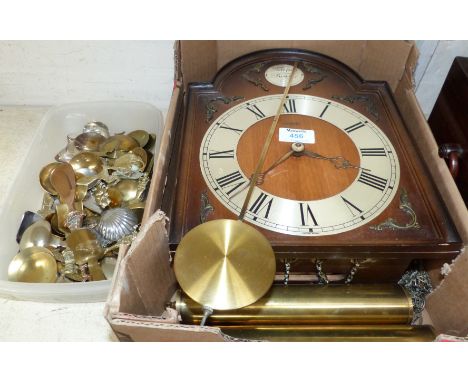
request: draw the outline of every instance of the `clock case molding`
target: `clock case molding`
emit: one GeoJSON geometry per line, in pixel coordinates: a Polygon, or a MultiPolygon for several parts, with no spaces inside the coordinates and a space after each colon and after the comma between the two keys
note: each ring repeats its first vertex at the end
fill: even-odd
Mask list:
{"type": "Polygon", "coordinates": [[[327,236],[307,237],[294,236],[273,232],[257,227],[270,241],[278,258],[368,258],[370,252],[373,258],[384,259],[450,259],[458,254],[462,246],[461,240],[421,156],[401,117],[388,84],[381,81],[365,81],[353,70],[344,64],[328,56],[303,50],[288,49],[255,52],[234,60],[223,67],[211,82],[189,83],[179,115],[173,149],[163,201],[163,210],[169,215],[169,238],[171,250],[175,249],[185,233],[200,223],[200,212],[209,208],[207,219],[226,218],[237,219],[235,215],[225,208],[204,184],[198,160],[200,143],[207,129],[215,119],[239,100],[238,96],[244,97],[240,102],[271,94],[266,88],[275,89],[274,94],[282,93],[282,88],[276,88],[265,80],[262,68],[258,78],[264,82],[259,85],[247,79],[245,73],[255,74],[252,70],[257,64],[267,61],[272,63],[300,60],[319,70],[305,73],[306,81],[290,89],[292,94],[301,93],[330,99],[355,109],[379,126],[392,142],[399,158],[401,172],[399,188],[396,195],[386,210],[366,224],[351,231],[327,236]],[[419,227],[404,229],[392,229],[391,225],[379,231],[370,227],[388,224],[390,218],[399,226],[409,225],[413,218],[403,206],[405,201],[414,211],[419,227]],[[302,90],[303,84],[313,82],[307,90],[302,90]],[[207,111],[207,105],[212,106],[211,115],[207,111]]]}

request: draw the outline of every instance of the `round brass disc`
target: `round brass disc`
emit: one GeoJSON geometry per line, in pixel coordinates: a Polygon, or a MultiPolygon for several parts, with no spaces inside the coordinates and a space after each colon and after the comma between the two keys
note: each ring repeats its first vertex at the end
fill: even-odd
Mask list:
{"type": "Polygon", "coordinates": [[[189,231],[183,238],[177,248],[174,261],[174,268],[176,277],[183,291],[199,304],[205,305],[217,310],[225,310],[241,308],[255,302],[267,292],[273,283],[276,268],[274,252],[268,240],[257,230],[241,221],[225,219],[219,219],[202,224],[189,231]]]}

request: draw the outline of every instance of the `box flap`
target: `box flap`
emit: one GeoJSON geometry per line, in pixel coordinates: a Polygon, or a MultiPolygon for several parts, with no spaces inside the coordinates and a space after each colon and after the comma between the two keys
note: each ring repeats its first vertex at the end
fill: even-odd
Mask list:
{"type": "Polygon", "coordinates": [[[176,290],[177,286],[174,273],[170,265],[168,241],[165,227],[166,217],[161,211],[156,211],[146,222],[124,258],[119,261],[118,272],[115,276],[106,306],[106,319],[111,319],[116,312],[159,316],[163,314],[167,303],[176,290]]]}
{"type": "MultiPolygon", "coordinates": [[[[398,87],[396,94],[397,103],[415,139],[419,146],[419,150],[427,164],[433,178],[438,180],[437,186],[461,237],[465,245],[465,250],[450,266],[451,271],[428,297],[426,303],[426,309],[439,333],[464,336],[468,334],[468,305],[464,303],[468,298],[468,288],[466,287],[468,270],[468,254],[466,250],[468,242],[468,211],[444,160],[438,156],[438,147],[411,87],[411,79],[406,75],[398,87]]],[[[437,281],[436,277],[432,274],[432,281],[437,281]]],[[[440,275],[440,271],[436,267],[435,271],[440,275]]]]}
{"type": "Polygon", "coordinates": [[[467,281],[468,267],[468,253],[466,252],[456,258],[451,265],[451,271],[445,278],[437,289],[427,297],[426,304],[426,308],[430,315],[432,321],[440,333],[458,336],[468,336],[468,330],[468,295],[467,281]]]}
{"type": "Polygon", "coordinates": [[[226,64],[236,58],[255,51],[276,48],[285,48],[304,49],[328,55],[345,63],[360,74],[365,80],[386,80],[394,91],[403,75],[409,59],[416,51],[414,42],[408,41],[294,41],[290,40],[278,41],[181,41],[180,50],[182,75],[185,86],[192,82],[202,82],[211,81],[218,70],[226,64]]]}

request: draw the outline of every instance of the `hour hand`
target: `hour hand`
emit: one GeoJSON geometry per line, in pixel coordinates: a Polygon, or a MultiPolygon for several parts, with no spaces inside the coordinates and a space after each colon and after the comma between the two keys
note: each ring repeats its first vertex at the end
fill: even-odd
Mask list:
{"type": "MultiPolygon", "coordinates": [[[[256,185],[257,186],[263,184],[266,175],[275,168],[279,165],[285,161],[291,156],[293,155],[295,151],[291,150],[285,154],[276,161],[267,169],[263,172],[259,173],[257,178],[256,185]]],[[[231,198],[237,195],[243,191],[250,186],[252,179],[252,177],[250,177],[249,182],[241,187],[236,191],[230,195],[230,199],[231,198]]]]}

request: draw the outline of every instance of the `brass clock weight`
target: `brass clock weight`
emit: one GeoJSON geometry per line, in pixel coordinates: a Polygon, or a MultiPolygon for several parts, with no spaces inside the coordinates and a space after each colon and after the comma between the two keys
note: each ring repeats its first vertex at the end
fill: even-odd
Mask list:
{"type": "Polygon", "coordinates": [[[329,57],[306,51],[277,49],[252,53],[234,60],[219,70],[212,83],[189,84],[173,150],[166,189],[163,208],[170,217],[169,230],[170,250],[175,251],[174,270],[182,291],[176,302],[184,323],[197,323],[221,326],[225,333],[239,334],[258,339],[293,338],[285,333],[298,332],[296,340],[323,338],[332,334],[322,325],[339,326],[343,338],[373,333],[379,338],[427,338],[429,328],[422,327],[408,331],[406,326],[423,310],[424,299],[413,300],[397,283],[406,274],[428,261],[442,263],[455,257],[462,248],[462,243],[411,136],[401,117],[388,85],[384,82],[364,81],[348,67],[329,57]],[[359,335],[345,325],[363,325],[359,335]],[[325,309],[331,302],[336,302],[336,315],[325,309]],[[346,308],[361,305],[349,315],[346,308]],[[403,310],[396,313],[395,306],[401,306],[403,310]],[[368,312],[376,313],[369,321],[368,312]],[[279,306],[272,312],[269,306],[279,306]]]}

